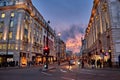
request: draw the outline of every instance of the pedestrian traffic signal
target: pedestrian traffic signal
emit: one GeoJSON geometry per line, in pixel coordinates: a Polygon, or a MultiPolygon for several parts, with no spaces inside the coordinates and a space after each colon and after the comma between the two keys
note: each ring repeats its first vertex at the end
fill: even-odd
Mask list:
{"type": "Polygon", "coordinates": [[[49,48],[47,47],[46,46],[43,50],[44,55],[49,55],[49,48]]]}

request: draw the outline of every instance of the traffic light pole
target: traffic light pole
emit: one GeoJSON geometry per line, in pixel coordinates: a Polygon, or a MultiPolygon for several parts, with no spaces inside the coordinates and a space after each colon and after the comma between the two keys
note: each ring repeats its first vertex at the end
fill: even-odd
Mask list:
{"type": "MultiPolygon", "coordinates": [[[[47,35],[46,46],[48,51],[45,52],[46,56],[45,54],[46,60],[45,65],[45,69],[48,69],[48,58],[49,52],[48,41],[48,37],[49,27],[47,25],[47,35]]],[[[50,21],[47,22],[50,23],[50,21]]]]}

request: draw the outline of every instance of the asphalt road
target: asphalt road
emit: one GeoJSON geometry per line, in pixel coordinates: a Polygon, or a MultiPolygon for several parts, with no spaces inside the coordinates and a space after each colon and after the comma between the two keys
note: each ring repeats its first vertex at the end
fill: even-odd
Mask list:
{"type": "Polygon", "coordinates": [[[120,70],[104,69],[82,69],[77,67],[79,66],[75,65],[70,68],[69,67],[68,65],[65,65],[61,66],[50,66],[52,67],[56,67],[47,71],[42,71],[40,67],[25,68],[23,69],[6,69],[0,70],[0,80],[120,80],[120,70]]]}

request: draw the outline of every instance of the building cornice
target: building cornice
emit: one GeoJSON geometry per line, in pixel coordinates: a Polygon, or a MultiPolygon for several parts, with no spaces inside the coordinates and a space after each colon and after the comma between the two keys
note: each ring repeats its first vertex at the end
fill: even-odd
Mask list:
{"type": "Polygon", "coordinates": [[[89,21],[87,29],[86,27],[86,32],[85,36],[87,36],[90,31],[92,22],[93,22],[95,14],[96,14],[96,10],[100,1],[101,0],[94,0],[93,5],[92,12],[91,10],[91,15],[89,21]]]}

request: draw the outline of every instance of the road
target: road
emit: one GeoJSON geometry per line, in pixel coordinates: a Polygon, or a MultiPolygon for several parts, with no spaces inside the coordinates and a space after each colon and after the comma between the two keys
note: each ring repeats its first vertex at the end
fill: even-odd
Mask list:
{"type": "Polygon", "coordinates": [[[120,80],[120,70],[112,70],[108,69],[110,70],[106,69],[108,70],[104,69],[82,69],[77,67],[79,66],[75,65],[71,67],[73,68],[69,69],[68,70],[68,65],[63,65],[61,66],[50,66],[52,67],[56,67],[53,69],[51,69],[47,71],[42,71],[40,67],[22,68],[24,69],[6,69],[0,70],[0,80],[120,80]]]}

